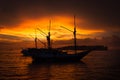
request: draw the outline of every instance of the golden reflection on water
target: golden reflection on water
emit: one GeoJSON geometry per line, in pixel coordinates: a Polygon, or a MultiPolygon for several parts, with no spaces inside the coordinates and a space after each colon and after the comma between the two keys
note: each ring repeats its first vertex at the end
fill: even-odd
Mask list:
{"type": "Polygon", "coordinates": [[[119,80],[119,64],[120,66],[118,59],[119,61],[119,51],[117,52],[113,51],[107,53],[110,53],[108,54],[105,52],[95,52],[90,54],[83,59],[83,61],[86,63],[81,62],[71,63],[43,63],[35,64],[37,63],[32,63],[32,58],[28,57],[23,57],[21,53],[17,51],[0,51],[0,80],[89,80],[99,80],[104,79],[111,80],[109,79],[115,80],[119,80]],[[111,75],[113,76],[108,76],[111,75]]]}
{"type": "Polygon", "coordinates": [[[71,63],[63,63],[65,62],[61,63],[40,63],[38,64],[32,63],[32,58],[28,57],[23,57],[21,53],[19,52],[21,51],[5,51],[7,52],[2,52],[2,57],[0,57],[1,58],[0,61],[1,62],[0,65],[3,65],[1,66],[0,67],[1,67],[0,72],[2,73],[0,79],[5,80],[3,79],[19,80],[74,80],[85,79],[89,77],[90,77],[90,72],[86,65],[87,64],[81,63],[83,62],[71,63]]]}
{"type": "Polygon", "coordinates": [[[75,80],[84,79],[88,78],[88,74],[90,74],[90,73],[86,65],[82,63],[47,63],[43,64],[33,64],[29,65],[29,75],[31,79],[38,80],[40,79],[45,80],[75,80]]]}

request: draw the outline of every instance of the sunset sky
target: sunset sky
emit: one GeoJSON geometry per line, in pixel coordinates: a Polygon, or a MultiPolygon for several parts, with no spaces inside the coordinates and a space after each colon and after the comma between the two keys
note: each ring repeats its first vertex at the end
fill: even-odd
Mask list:
{"type": "MultiPolygon", "coordinates": [[[[51,20],[51,38],[54,40],[67,40],[73,38],[73,33],[70,32],[60,27],[61,26],[63,26],[71,30],[73,30],[74,26],[74,20],[73,16],[76,15],[77,36],[78,39],[81,38],[83,39],[88,37],[91,38],[95,38],[105,37],[109,36],[114,35],[120,36],[120,10],[120,6],[118,0],[87,0],[89,1],[83,0],[0,0],[0,41],[12,41],[14,42],[24,40],[29,40],[33,39],[29,36],[32,35],[34,38],[35,32],[35,28],[39,28],[40,29],[46,33],[48,32],[49,20],[51,20]]],[[[40,31],[37,31],[37,35],[39,39],[44,40],[45,40],[45,37],[41,35],[40,31]]]]}

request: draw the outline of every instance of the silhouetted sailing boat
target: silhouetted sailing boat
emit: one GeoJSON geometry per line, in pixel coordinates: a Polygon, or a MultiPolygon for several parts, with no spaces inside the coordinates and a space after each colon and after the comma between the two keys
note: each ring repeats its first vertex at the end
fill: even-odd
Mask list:
{"type": "MultiPolygon", "coordinates": [[[[88,50],[80,52],[77,52],[76,49],[76,30],[75,19],[75,15],[74,17],[74,32],[73,30],[74,38],[74,49],[75,53],[73,54],[68,54],[68,53],[56,48],[52,48],[51,45],[50,33],[51,21],[50,22],[49,28],[48,35],[45,34],[47,39],[47,46],[49,47],[45,48],[37,48],[37,37],[35,37],[35,45],[36,47],[35,48],[31,48],[23,49],[22,52],[24,56],[28,56],[32,57],[34,61],[43,61],[41,62],[48,61],[54,61],[52,62],[61,61],[80,61],[80,59],[81,59],[93,50],[88,50]]],[[[43,31],[39,29],[40,31],[44,33],[43,31]]]]}

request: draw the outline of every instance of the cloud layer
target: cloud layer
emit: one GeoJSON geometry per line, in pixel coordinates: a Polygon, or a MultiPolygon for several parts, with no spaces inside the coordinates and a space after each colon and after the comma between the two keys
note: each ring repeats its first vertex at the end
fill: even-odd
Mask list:
{"type": "Polygon", "coordinates": [[[91,0],[87,1],[83,0],[1,0],[0,3],[0,26],[4,26],[11,27],[16,26],[23,22],[26,19],[35,19],[44,17],[48,16],[47,17],[59,15],[68,15],[73,16],[75,13],[77,16],[77,18],[84,19],[86,20],[86,23],[82,24],[79,24],[78,22],[78,26],[82,26],[83,29],[103,29],[112,31],[119,31],[120,23],[119,21],[120,17],[119,6],[120,8],[119,2],[116,0],[91,0]]]}

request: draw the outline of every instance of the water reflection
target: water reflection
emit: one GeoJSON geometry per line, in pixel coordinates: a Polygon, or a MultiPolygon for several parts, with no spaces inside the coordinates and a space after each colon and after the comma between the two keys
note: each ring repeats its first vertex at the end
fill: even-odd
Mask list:
{"type": "Polygon", "coordinates": [[[86,79],[84,80],[90,79],[88,80],[92,79],[91,73],[89,69],[88,69],[86,64],[82,62],[78,62],[76,63],[49,63],[35,64],[33,63],[28,66],[29,70],[29,78],[33,80],[33,79],[36,80],[78,80],[83,79],[81,80],[86,79]]]}
{"type": "Polygon", "coordinates": [[[5,52],[1,52],[0,61],[0,80],[78,80],[83,79],[87,80],[88,79],[90,80],[91,78],[91,72],[85,63],[81,62],[71,63],[43,63],[35,64],[37,63],[32,63],[32,59],[29,57],[24,57],[19,53],[17,52],[19,51],[14,52],[10,52],[9,51],[5,52]]]}
{"type": "Polygon", "coordinates": [[[0,58],[0,80],[27,80],[28,78],[28,65],[31,61],[31,59],[29,58],[22,57],[21,54],[18,53],[18,51],[3,51],[5,52],[0,52],[1,53],[0,58]]]}
{"type": "Polygon", "coordinates": [[[23,57],[21,53],[18,53],[18,51],[14,52],[7,51],[1,52],[0,50],[0,80],[119,80],[120,78],[120,73],[119,75],[120,70],[119,65],[120,67],[119,58],[120,60],[120,55],[119,53],[120,51],[114,52],[116,51],[108,51],[107,53],[105,52],[96,52],[92,53],[84,58],[83,60],[84,62],[66,63],[43,63],[35,64],[37,63],[32,63],[32,58],[28,57],[23,57]]]}

